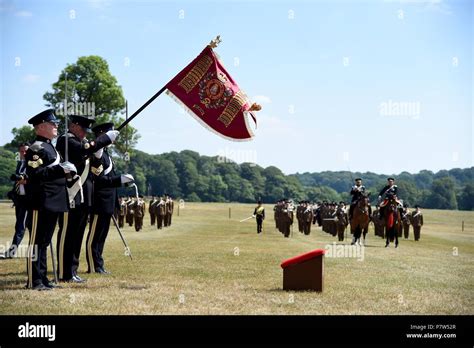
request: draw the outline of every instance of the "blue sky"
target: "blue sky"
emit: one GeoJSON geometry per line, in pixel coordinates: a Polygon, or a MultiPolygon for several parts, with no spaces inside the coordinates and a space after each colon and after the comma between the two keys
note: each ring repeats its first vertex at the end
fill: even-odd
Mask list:
{"type": "Polygon", "coordinates": [[[276,165],[286,173],[338,170],[368,171],[391,174],[429,169],[434,170],[473,166],[473,6],[471,1],[245,1],[20,1],[0,0],[1,36],[0,115],[0,144],[11,141],[11,128],[22,126],[31,116],[44,109],[43,95],[68,63],[74,63],[79,56],[100,55],[108,61],[111,72],[118,80],[133,112],[194,58],[212,38],[220,34],[223,41],[216,50],[228,71],[251,98],[264,107],[257,115],[258,123],[255,139],[249,142],[229,142],[209,132],[181,110],[168,96],[162,95],[132,122],[141,135],[137,148],[151,154],[189,149],[208,155],[226,154],[238,161],[256,161],[260,166],[276,165]]]}

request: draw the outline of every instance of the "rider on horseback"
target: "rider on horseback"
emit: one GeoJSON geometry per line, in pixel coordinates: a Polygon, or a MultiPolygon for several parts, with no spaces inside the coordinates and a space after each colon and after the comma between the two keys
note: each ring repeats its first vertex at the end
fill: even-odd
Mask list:
{"type": "Polygon", "coordinates": [[[398,188],[396,184],[395,186],[395,179],[392,177],[387,178],[388,183],[380,192],[378,197],[380,209],[379,210],[380,216],[383,217],[384,215],[384,209],[385,207],[389,202],[391,198],[395,199],[396,202],[400,205],[403,203],[397,198],[398,188]]]}
{"type": "MultiPolygon", "coordinates": [[[[351,203],[349,210],[349,220],[353,219],[352,218],[353,211],[356,205],[360,198],[366,196],[366,190],[365,186],[362,185],[362,179],[360,178],[356,178],[355,180],[355,184],[352,188],[350,192],[352,196],[351,203]]],[[[370,217],[372,213],[370,203],[369,206],[369,215],[370,217]]]]}

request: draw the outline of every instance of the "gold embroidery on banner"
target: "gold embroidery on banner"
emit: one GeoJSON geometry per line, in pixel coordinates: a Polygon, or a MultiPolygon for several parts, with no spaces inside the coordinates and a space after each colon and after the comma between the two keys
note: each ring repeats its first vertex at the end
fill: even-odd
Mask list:
{"type": "Polygon", "coordinates": [[[193,67],[186,75],[178,84],[178,85],[184,89],[186,93],[189,93],[199,82],[204,76],[207,71],[212,64],[213,60],[209,55],[205,55],[199,59],[199,60],[193,67]]]}
{"type": "Polygon", "coordinates": [[[218,120],[224,123],[224,124],[227,128],[231,123],[235,117],[242,108],[243,105],[245,105],[246,101],[245,95],[240,91],[234,95],[222,113],[219,117],[218,120]]]}

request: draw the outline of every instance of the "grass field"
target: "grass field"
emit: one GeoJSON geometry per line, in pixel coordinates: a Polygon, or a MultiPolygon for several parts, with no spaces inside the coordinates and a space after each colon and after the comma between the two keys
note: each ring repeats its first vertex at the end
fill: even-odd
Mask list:
{"type": "MultiPolygon", "coordinates": [[[[401,240],[399,248],[384,248],[384,241],[375,235],[371,226],[362,262],[352,258],[325,258],[325,287],[323,293],[305,292],[287,292],[282,290],[281,260],[333,243],[336,239],[313,225],[310,237],[300,234],[295,225],[292,238],[286,239],[274,228],[272,206],[266,205],[267,218],[262,236],[255,233],[255,220],[238,223],[253,212],[253,205],[186,203],[179,216],[175,213],[172,226],[162,231],[150,226],[149,216],[145,216],[145,229],[138,233],[128,226],[123,229],[133,255],[133,261],[124,255],[124,248],[117,232],[111,228],[105,249],[106,268],[113,273],[108,276],[80,274],[89,280],[84,284],[65,284],[62,289],[45,292],[26,290],[25,258],[0,261],[0,314],[474,314],[474,212],[424,210],[425,225],[422,230],[421,242],[414,242],[412,231],[409,240],[401,240]],[[465,223],[464,233],[460,230],[463,219],[465,223]],[[229,220],[229,206],[233,215],[229,220]]],[[[11,242],[14,223],[14,210],[5,202],[0,207],[0,244],[11,242]]],[[[80,271],[86,270],[85,253],[83,249],[80,271]]]]}

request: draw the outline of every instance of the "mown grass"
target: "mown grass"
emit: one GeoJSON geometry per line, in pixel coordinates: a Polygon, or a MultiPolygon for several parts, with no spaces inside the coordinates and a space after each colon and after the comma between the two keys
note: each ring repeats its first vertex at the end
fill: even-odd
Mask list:
{"type": "MultiPolygon", "coordinates": [[[[286,239],[274,229],[272,206],[266,206],[267,216],[263,235],[256,235],[254,220],[238,223],[253,212],[253,205],[235,204],[186,203],[179,216],[175,213],[172,227],[160,230],[150,226],[149,215],[145,217],[145,229],[138,233],[129,227],[124,227],[124,233],[132,251],[133,261],[124,255],[124,249],[117,232],[111,228],[105,250],[106,268],[113,273],[107,276],[80,274],[89,280],[82,285],[64,284],[62,289],[46,292],[39,292],[23,289],[25,282],[25,258],[0,261],[0,313],[5,314],[474,314],[473,290],[474,212],[424,210],[425,221],[420,242],[414,242],[412,231],[409,240],[401,240],[399,249],[384,248],[384,240],[374,236],[371,228],[362,262],[354,258],[325,258],[325,287],[323,293],[282,291],[281,261],[289,257],[318,248],[323,248],[337,239],[313,227],[310,237],[299,234],[295,225],[292,238],[286,239]],[[462,219],[465,223],[464,233],[460,230],[462,219]],[[229,220],[229,206],[233,216],[229,220]]],[[[4,244],[11,239],[14,222],[14,211],[6,204],[0,204],[0,243],[4,244]]],[[[86,270],[85,253],[82,253],[81,271],[86,270]]]]}

